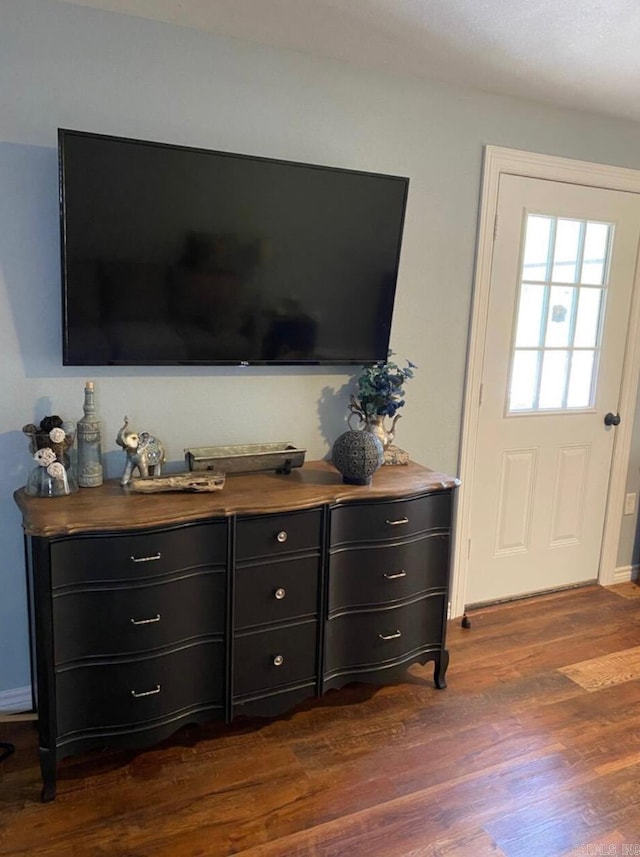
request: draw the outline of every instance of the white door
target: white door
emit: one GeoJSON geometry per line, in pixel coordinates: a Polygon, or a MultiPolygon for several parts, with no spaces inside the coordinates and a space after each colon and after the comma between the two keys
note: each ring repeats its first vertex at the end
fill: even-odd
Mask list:
{"type": "Polygon", "coordinates": [[[605,425],[606,414],[617,415],[627,328],[640,234],[640,198],[635,194],[501,174],[493,256],[474,471],[471,489],[470,534],[466,604],[479,604],[597,579],[615,427],[605,425]]]}

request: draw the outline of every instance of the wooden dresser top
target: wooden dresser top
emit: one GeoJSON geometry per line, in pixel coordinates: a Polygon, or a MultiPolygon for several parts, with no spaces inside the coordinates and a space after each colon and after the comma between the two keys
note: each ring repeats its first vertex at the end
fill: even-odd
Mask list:
{"type": "Polygon", "coordinates": [[[14,492],[14,498],[22,513],[24,530],[28,535],[49,537],[88,532],[98,532],[135,529],[182,523],[236,514],[263,514],[301,510],[321,505],[363,500],[399,498],[452,488],[460,484],[458,479],[411,462],[407,465],[385,466],[376,471],[369,486],[344,485],[341,476],[329,461],[311,461],[287,475],[270,472],[229,475],[222,490],[204,493],[171,492],[154,494],[137,493],[121,487],[118,480],[106,480],[101,487],[83,488],[67,497],[45,498],[29,497],[22,488],[14,492]]]}

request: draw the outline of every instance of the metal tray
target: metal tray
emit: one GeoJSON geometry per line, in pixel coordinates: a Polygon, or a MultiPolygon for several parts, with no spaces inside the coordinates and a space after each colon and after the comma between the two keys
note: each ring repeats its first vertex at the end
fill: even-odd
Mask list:
{"type": "Polygon", "coordinates": [[[274,443],[231,446],[208,447],[185,449],[185,461],[190,471],[205,470],[214,470],[229,474],[269,470],[275,470],[287,473],[293,468],[302,466],[306,451],[291,444],[291,443],[274,443]]]}

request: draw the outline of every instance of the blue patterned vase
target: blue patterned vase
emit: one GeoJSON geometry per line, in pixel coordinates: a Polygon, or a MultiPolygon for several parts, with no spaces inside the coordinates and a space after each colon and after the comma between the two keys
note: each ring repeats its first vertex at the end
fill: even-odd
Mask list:
{"type": "Polygon", "coordinates": [[[341,435],[335,442],[332,451],[332,460],[335,467],[342,475],[344,484],[363,485],[368,485],[373,475],[384,462],[384,453],[383,446],[378,437],[368,431],[350,430],[341,435]]]}

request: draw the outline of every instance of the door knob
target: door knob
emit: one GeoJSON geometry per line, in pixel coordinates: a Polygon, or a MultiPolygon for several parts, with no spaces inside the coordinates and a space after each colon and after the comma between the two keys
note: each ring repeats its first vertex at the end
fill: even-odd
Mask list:
{"type": "Polygon", "coordinates": [[[614,414],[610,412],[605,415],[604,420],[604,424],[607,426],[616,426],[620,424],[621,419],[619,413],[614,414]]]}

